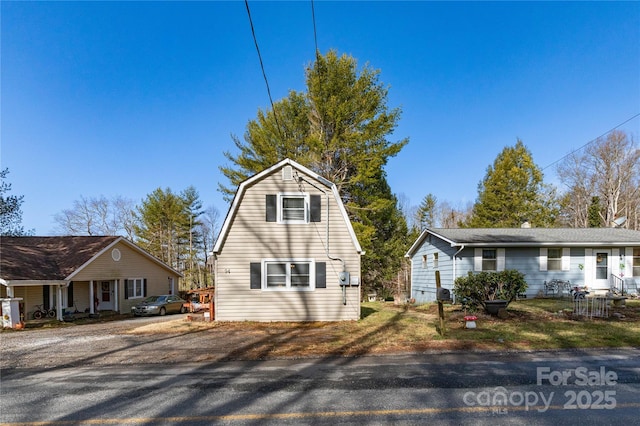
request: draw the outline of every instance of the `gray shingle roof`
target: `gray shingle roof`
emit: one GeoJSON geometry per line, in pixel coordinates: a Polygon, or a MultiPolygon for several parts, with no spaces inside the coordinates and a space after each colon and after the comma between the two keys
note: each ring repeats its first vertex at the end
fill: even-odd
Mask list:
{"type": "Polygon", "coordinates": [[[433,228],[424,230],[405,255],[407,257],[412,256],[422,245],[427,236],[433,235],[448,242],[453,246],[482,247],[502,247],[517,246],[524,247],[561,246],[580,246],[587,247],[604,246],[617,247],[640,246],[640,231],[617,228],[433,228]]]}
{"type": "Polygon", "coordinates": [[[543,245],[552,244],[575,245],[615,245],[619,246],[630,245],[640,245],[640,231],[617,228],[467,228],[443,229],[430,229],[429,232],[456,243],[469,245],[476,244],[488,244],[543,245]]]}

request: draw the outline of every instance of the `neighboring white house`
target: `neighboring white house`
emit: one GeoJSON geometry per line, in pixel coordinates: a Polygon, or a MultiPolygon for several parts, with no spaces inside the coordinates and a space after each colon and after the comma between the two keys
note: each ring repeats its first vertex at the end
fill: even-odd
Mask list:
{"type": "Polygon", "coordinates": [[[586,286],[590,291],[605,292],[613,287],[632,293],[637,291],[637,287],[640,282],[640,231],[616,228],[488,228],[481,229],[462,228],[458,229],[425,229],[406,254],[411,261],[411,295],[419,304],[436,300],[435,270],[440,270],[442,287],[452,290],[455,278],[466,275],[470,271],[499,271],[512,268],[523,273],[528,284],[527,297],[533,297],[544,291],[546,282],[554,279],[568,281],[575,286],[586,286]]]}
{"type": "Polygon", "coordinates": [[[360,318],[360,284],[362,251],[335,185],[311,170],[289,159],[286,159],[240,183],[213,250],[215,258],[215,319],[221,321],[321,321],[356,320],[360,318]]]}

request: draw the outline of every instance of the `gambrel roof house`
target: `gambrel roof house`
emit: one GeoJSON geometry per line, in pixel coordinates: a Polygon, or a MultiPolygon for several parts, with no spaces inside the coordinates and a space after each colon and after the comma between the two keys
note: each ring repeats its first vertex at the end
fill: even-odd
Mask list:
{"type": "Polygon", "coordinates": [[[364,255],[335,185],[316,173],[290,159],[285,159],[242,182],[236,193],[213,250],[215,258],[215,319],[222,321],[319,321],[356,320],[360,318],[360,257],[364,255]]]}
{"type": "Polygon", "coordinates": [[[567,281],[576,286],[585,286],[595,292],[605,292],[612,288],[633,292],[640,281],[640,231],[617,228],[461,228],[457,229],[425,229],[404,256],[411,259],[411,296],[419,303],[435,301],[435,271],[440,270],[442,286],[453,291],[454,279],[470,272],[515,269],[523,273],[528,284],[527,296],[532,297],[544,292],[545,283],[553,279],[567,281]]]}
{"type": "Polygon", "coordinates": [[[108,310],[124,313],[130,312],[131,306],[147,295],[174,293],[182,274],[174,270],[133,243],[120,236],[64,236],[34,237],[2,237],[0,241],[0,296],[23,298],[25,319],[29,319],[37,304],[48,308],[56,308],[58,319],[62,319],[63,309],[70,308],[93,313],[97,310],[108,310]]]}

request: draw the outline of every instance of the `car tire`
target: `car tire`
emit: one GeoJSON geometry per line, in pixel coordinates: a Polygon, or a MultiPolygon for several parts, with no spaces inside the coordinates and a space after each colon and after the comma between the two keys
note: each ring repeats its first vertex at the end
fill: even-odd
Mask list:
{"type": "Polygon", "coordinates": [[[180,310],[180,314],[183,314],[187,312],[187,308],[185,306],[181,306],[180,310]]]}
{"type": "Polygon", "coordinates": [[[162,316],[163,316],[166,314],[166,310],[165,307],[161,307],[159,311],[159,315],[162,316]]]}

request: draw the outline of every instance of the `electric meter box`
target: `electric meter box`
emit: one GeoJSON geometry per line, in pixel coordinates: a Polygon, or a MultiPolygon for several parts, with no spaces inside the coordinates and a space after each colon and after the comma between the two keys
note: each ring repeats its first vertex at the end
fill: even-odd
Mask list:
{"type": "Polygon", "coordinates": [[[339,275],[339,284],[342,286],[349,286],[350,284],[350,276],[349,272],[340,272],[339,275]]]}

